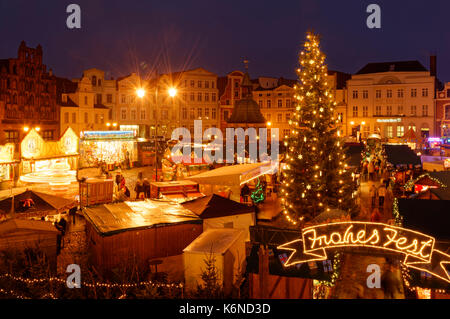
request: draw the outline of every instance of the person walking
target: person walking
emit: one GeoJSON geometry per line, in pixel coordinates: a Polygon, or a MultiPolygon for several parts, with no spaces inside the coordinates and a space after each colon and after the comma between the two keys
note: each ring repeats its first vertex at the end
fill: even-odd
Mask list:
{"type": "Polygon", "coordinates": [[[382,182],[378,189],[379,205],[380,208],[383,208],[384,206],[384,201],[386,194],[386,188],[383,180],[382,182]]]}
{"type": "Polygon", "coordinates": [[[402,283],[399,278],[395,273],[396,272],[396,268],[389,260],[386,269],[383,274],[381,278],[381,287],[384,293],[384,298],[387,299],[396,299],[397,295],[397,294],[402,292],[402,283]]]}
{"type": "Polygon", "coordinates": [[[371,184],[369,191],[369,194],[371,198],[372,207],[375,207],[376,201],[377,190],[374,184],[371,184]]]}
{"type": "Polygon", "coordinates": [[[246,184],[242,187],[241,192],[241,194],[240,194],[243,199],[244,204],[245,203],[248,203],[248,198],[250,194],[250,189],[248,185],[246,184]]]}
{"type": "Polygon", "coordinates": [[[374,208],[371,215],[371,222],[380,222],[381,220],[381,215],[378,208],[374,208]]]}
{"type": "Polygon", "coordinates": [[[143,183],[143,191],[145,195],[144,197],[146,198],[150,198],[150,183],[147,178],[144,178],[143,183]]]}
{"type": "Polygon", "coordinates": [[[136,182],[135,188],[134,190],[136,193],[136,199],[140,199],[142,194],[142,197],[144,197],[143,183],[142,182],[139,178],[136,182]]]}
{"type": "Polygon", "coordinates": [[[371,160],[368,165],[369,180],[372,181],[374,181],[374,176],[375,168],[373,160],[371,160]]]}

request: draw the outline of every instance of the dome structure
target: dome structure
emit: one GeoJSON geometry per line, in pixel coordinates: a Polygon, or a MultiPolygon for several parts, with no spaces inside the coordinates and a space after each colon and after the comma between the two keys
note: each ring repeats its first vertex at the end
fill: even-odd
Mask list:
{"type": "Polygon", "coordinates": [[[230,117],[227,122],[229,124],[251,124],[256,125],[260,124],[265,126],[266,121],[264,117],[261,112],[260,108],[256,101],[253,100],[252,93],[252,84],[248,72],[246,72],[242,81],[241,86],[243,89],[243,98],[240,100],[235,102],[234,108],[230,117]]]}

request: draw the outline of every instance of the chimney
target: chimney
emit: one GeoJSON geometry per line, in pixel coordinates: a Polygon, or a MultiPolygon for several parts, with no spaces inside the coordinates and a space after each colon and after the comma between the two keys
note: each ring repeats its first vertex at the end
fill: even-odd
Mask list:
{"type": "Polygon", "coordinates": [[[431,55],[430,58],[430,75],[436,77],[437,73],[437,59],[436,55],[431,55]]]}

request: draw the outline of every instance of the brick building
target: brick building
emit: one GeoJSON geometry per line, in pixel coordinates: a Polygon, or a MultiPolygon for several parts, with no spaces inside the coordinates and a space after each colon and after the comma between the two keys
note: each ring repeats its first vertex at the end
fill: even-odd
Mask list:
{"type": "Polygon", "coordinates": [[[8,142],[18,144],[30,128],[36,128],[42,135],[44,139],[59,139],[59,112],[56,100],[56,81],[51,71],[47,72],[46,67],[42,62],[43,58],[42,48],[39,44],[36,48],[27,47],[23,40],[18,48],[18,58],[0,59],[0,145],[8,142]]]}

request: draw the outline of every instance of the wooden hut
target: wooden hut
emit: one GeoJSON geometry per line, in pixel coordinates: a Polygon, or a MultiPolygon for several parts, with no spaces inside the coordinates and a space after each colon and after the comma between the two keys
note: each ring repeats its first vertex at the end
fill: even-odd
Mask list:
{"type": "Polygon", "coordinates": [[[126,202],[115,204],[107,204],[95,207],[85,208],[83,213],[87,220],[86,228],[88,245],[92,258],[92,263],[99,271],[103,272],[108,269],[122,266],[133,258],[137,266],[147,268],[151,259],[180,255],[189,244],[202,233],[202,221],[194,214],[180,205],[172,202],[145,200],[146,201],[126,202]]]}
{"type": "Polygon", "coordinates": [[[17,250],[21,252],[28,248],[33,249],[38,249],[44,253],[47,257],[53,270],[56,270],[57,260],[57,237],[59,232],[53,224],[49,222],[41,221],[27,220],[14,218],[0,222],[0,251],[9,250],[17,250]]]}
{"type": "Polygon", "coordinates": [[[211,228],[232,228],[245,230],[245,239],[247,242],[250,238],[249,227],[256,224],[256,218],[255,207],[242,204],[215,194],[196,199],[182,204],[182,206],[190,210],[200,217],[203,221],[203,227],[205,231],[211,228]]]}
{"type": "Polygon", "coordinates": [[[67,211],[77,206],[77,202],[75,200],[71,200],[61,197],[47,194],[30,190],[26,190],[25,192],[18,194],[0,201],[0,219],[5,218],[10,212],[14,202],[14,216],[17,218],[26,219],[30,218],[37,219],[51,215],[56,215],[67,211]]]}

